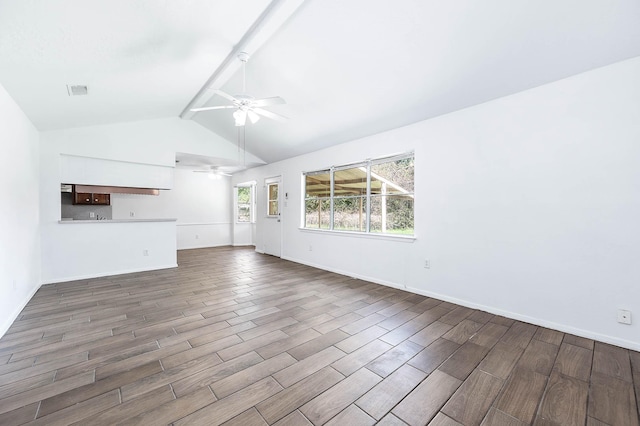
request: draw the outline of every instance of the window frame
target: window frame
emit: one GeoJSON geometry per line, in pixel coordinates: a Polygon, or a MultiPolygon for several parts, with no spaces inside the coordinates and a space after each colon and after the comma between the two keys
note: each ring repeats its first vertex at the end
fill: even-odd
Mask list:
{"type": "MultiPolygon", "coordinates": [[[[386,195],[372,194],[372,166],[405,159],[411,158],[415,161],[415,152],[411,151],[403,153],[341,165],[328,167],[302,173],[302,217],[300,229],[304,230],[324,232],[351,233],[359,235],[376,236],[386,238],[404,238],[415,239],[415,222],[412,234],[399,234],[383,231],[371,231],[372,197],[380,197],[384,200],[386,195]],[[328,173],[330,177],[330,193],[329,197],[330,203],[329,228],[325,229],[320,226],[316,227],[307,227],[307,201],[314,199],[326,199],[326,197],[310,197],[307,193],[307,176],[328,173]],[[359,230],[335,229],[335,200],[345,198],[359,198],[363,198],[364,213],[365,217],[364,230],[359,230]],[[335,173],[344,170],[359,168],[366,170],[366,191],[364,195],[335,195],[335,173]]],[[[414,186],[413,191],[408,191],[402,195],[408,196],[415,201],[415,173],[413,182],[414,186]]],[[[415,221],[415,204],[413,208],[414,213],[413,220],[415,221]]],[[[391,194],[387,196],[398,196],[398,194],[391,194]]]]}
{"type": "Polygon", "coordinates": [[[256,218],[255,209],[255,200],[256,202],[255,191],[256,186],[255,182],[248,182],[234,185],[234,222],[237,224],[250,224],[255,223],[256,218]],[[239,211],[240,205],[238,195],[238,188],[249,188],[249,201],[248,205],[249,209],[249,221],[239,221],[239,211]]]}
{"type": "Polygon", "coordinates": [[[281,179],[278,177],[271,178],[265,179],[266,197],[266,218],[279,218],[281,213],[280,198],[280,187],[281,179]],[[273,185],[275,185],[277,189],[276,199],[271,199],[271,194],[270,187],[273,185]],[[276,203],[277,211],[275,214],[271,214],[270,209],[272,201],[276,203]]]}

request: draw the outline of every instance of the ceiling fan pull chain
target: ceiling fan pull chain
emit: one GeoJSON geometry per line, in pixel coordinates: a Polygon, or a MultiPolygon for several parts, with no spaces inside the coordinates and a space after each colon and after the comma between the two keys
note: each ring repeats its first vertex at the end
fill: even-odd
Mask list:
{"type": "Polygon", "coordinates": [[[242,69],[243,67],[243,90],[242,94],[246,94],[246,65],[247,61],[246,60],[242,60],[243,64],[242,69]]]}

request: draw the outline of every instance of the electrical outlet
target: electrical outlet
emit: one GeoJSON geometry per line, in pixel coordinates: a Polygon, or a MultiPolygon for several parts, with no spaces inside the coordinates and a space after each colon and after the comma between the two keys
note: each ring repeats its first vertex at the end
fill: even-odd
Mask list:
{"type": "Polygon", "coordinates": [[[429,259],[425,259],[424,264],[424,268],[430,269],[428,268],[430,268],[430,261],[429,259]]]}
{"type": "Polygon", "coordinates": [[[135,215],[135,214],[132,210],[130,213],[130,217],[134,217],[135,215]]]}
{"type": "Polygon", "coordinates": [[[143,252],[143,256],[149,256],[149,251],[146,249],[144,249],[143,252]]]}
{"type": "Polygon", "coordinates": [[[627,310],[625,310],[619,309],[618,312],[617,317],[617,321],[622,324],[626,324],[630,325],[631,323],[631,312],[627,310]]]}
{"type": "Polygon", "coordinates": [[[90,212],[89,214],[90,218],[95,218],[95,212],[90,212]]]}
{"type": "Polygon", "coordinates": [[[308,250],[311,251],[313,251],[313,249],[312,245],[309,245],[309,246],[308,250]]]}

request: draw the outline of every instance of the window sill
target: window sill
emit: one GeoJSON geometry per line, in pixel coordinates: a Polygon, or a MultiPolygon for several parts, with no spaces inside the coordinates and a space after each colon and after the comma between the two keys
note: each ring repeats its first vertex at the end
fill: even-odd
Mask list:
{"type": "Polygon", "coordinates": [[[371,239],[391,240],[394,241],[412,243],[417,239],[415,235],[404,235],[386,234],[368,233],[349,231],[341,231],[329,230],[306,228],[299,227],[298,229],[304,232],[324,234],[338,235],[352,237],[371,239]]]}

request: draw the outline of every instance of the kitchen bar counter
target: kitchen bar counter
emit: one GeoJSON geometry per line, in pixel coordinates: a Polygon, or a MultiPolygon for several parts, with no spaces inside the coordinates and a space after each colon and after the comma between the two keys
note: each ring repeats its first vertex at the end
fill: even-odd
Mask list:
{"type": "Polygon", "coordinates": [[[100,220],[60,220],[45,225],[48,238],[43,239],[42,249],[43,255],[47,257],[49,266],[42,277],[42,282],[46,283],[81,280],[91,278],[167,268],[177,267],[177,248],[176,219],[132,219],[100,220]]]}
{"type": "Polygon", "coordinates": [[[59,220],[58,223],[63,224],[76,224],[99,223],[129,223],[152,222],[175,222],[178,220],[174,218],[172,219],[121,219],[101,220],[97,220],[93,219],[89,220],[59,220]]]}

